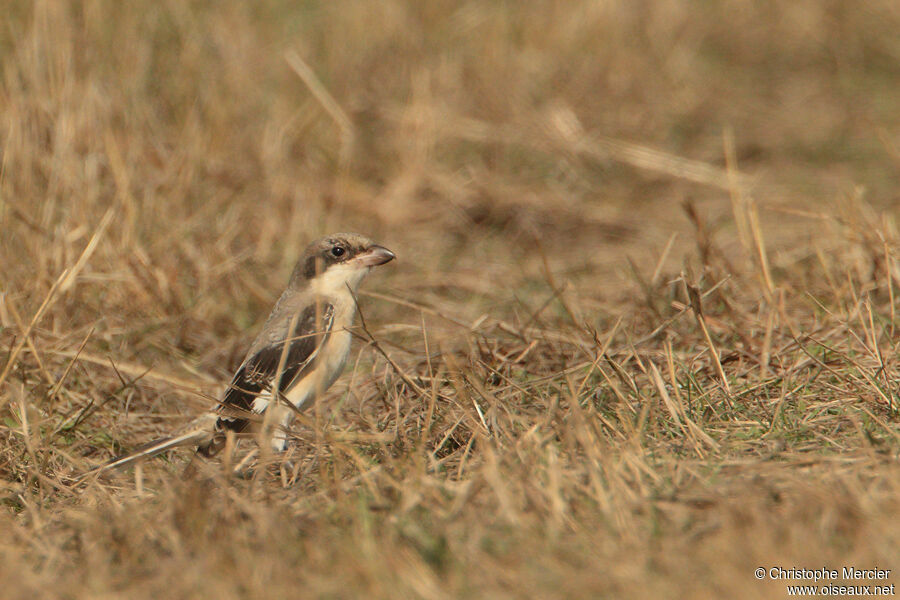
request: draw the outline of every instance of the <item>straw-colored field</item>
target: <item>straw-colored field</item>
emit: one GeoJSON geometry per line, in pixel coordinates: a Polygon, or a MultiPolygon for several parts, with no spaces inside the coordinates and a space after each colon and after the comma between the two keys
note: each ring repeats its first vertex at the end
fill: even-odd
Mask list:
{"type": "Polygon", "coordinates": [[[46,0],[4,3],[0,34],[0,598],[783,598],[793,584],[813,584],[787,569],[835,569],[839,578],[818,581],[890,595],[900,580],[900,369],[898,364],[900,275],[900,7],[894,0],[757,2],[376,1],[230,2],[46,0]],[[218,397],[268,313],[305,243],[328,232],[363,231],[396,252],[398,260],[374,271],[359,295],[364,320],[344,375],[293,433],[286,457],[263,456],[247,478],[231,477],[225,459],[184,480],[189,448],[110,476],[76,484],[77,474],[191,421],[218,397]],[[844,567],[891,571],[846,580],[844,567]]]}

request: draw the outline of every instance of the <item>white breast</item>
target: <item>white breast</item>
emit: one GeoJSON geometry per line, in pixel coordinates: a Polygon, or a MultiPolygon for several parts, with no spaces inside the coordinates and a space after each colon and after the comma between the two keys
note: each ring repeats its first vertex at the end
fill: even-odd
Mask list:
{"type": "Polygon", "coordinates": [[[312,402],[317,394],[323,394],[341,374],[348,358],[352,340],[349,330],[353,323],[356,307],[352,297],[347,293],[338,298],[330,299],[335,309],[333,326],[328,338],[316,357],[316,367],[311,374],[305,377],[285,394],[288,399],[296,408],[301,409],[312,402]]]}

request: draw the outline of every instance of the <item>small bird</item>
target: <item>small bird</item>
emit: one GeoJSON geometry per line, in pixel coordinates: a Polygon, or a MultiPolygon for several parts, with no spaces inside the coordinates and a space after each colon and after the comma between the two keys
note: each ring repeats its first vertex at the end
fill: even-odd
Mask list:
{"type": "Polygon", "coordinates": [[[197,453],[205,457],[212,457],[224,448],[227,432],[244,433],[258,415],[271,411],[265,420],[274,426],[271,444],[274,452],[283,452],[287,442],[286,431],[296,412],[306,409],[333,384],[343,370],[351,345],[350,331],[356,312],[356,290],[373,267],[384,264],[395,258],[394,253],[364,236],[353,233],[337,233],[317,240],[308,246],[292,272],[288,286],[276,303],[262,329],[251,346],[222,399],[212,410],[193,421],[179,434],[153,441],[128,454],[113,459],[89,473],[121,467],[142,458],[151,457],[175,447],[197,443],[197,453]]]}

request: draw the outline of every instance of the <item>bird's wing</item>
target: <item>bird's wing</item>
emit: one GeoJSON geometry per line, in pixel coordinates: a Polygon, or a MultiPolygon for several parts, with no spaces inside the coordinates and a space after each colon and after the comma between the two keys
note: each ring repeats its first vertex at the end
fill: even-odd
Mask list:
{"type": "Polygon", "coordinates": [[[320,302],[309,305],[302,310],[297,318],[293,318],[285,324],[285,329],[295,322],[292,334],[274,342],[264,345],[247,358],[236,373],[218,409],[221,414],[216,429],[228,429],[239,432],[245,429],[249,421],[239,415],[262,411],[253,402],[262,394],[270,393],[285,351],[285,343],[288,343],[278,389],[281,394],[290,388],[314,367],[320,349],[330,336],[334,320],[334,306],[328,303],[320,302]]]}

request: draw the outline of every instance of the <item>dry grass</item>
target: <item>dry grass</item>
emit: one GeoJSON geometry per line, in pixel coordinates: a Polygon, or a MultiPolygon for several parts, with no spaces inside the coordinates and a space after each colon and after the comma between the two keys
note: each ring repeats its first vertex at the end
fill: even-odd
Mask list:
{"type": "Polygon", "coordinates": [[[83,598],[194,597],[556,597],[786,597],[785,582],[756,581],[756,566],[900,569],[900,492],[896,297],[900,289],[900,238],[895,217],[900,161],[900,11],[893,1],[571,3],[567,2],[335,2],[203,3],[83,1],[10,4],[0,34],[0,351],[0,497],[0,574],[4,597],[83,598]],[[190,420],[222,389],[308,239],[333,230],[363,230],[396,251],[400,259],[372,276],[361,299],[368,327],[327,403],[297,427],[289,464],[275,460],[252,480],[226,477],[216,463],[206,479],[180,480],[184,451],[115,478],[74,486],[70,476],[190,420]]]}

